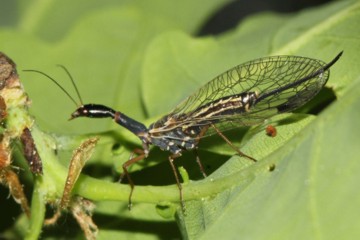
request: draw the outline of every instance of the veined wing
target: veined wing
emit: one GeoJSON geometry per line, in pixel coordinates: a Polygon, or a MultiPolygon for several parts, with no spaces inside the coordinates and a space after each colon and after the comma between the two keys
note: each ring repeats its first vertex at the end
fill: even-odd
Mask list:
{"type": "Polygon", "coordinates": [[[222,131],[230,126],[227,123],[242,125],[251,125],[259,123],[268,118],[276,114],[291,111],[303,105],[317,94],[326,83],[329,77],[329,68],[338,60],[342,53],[342,51],[328,64],[320,60],[296,56],[279,56],[267,57],[247,62],[237,66],[225,72],[209,82],[202,87],[196,92],[181,103],[169,114],[154,124],[158,131],[166,131],[183,126],[198,126],[212,124],[210,123],[219,124],[222,131]]]}

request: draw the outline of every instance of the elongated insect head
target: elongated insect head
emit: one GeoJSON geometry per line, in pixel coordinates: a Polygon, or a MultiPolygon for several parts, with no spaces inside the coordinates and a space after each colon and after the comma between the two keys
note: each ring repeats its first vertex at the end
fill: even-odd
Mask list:
{"type": "Polygon", "coordinates": [[[114,118],[115,114],[115,111],[112,109],[106,106],[98,104],[87,104],[80,106],[76,111],[71,114],[71,116],[70,120],[80,117],[97,118],[105,118],[107,117],[114,118]]]}

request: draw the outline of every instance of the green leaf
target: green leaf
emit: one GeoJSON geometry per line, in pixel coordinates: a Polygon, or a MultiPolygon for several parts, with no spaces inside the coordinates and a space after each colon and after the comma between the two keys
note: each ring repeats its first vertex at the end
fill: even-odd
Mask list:
{"type": "Polygon", "coordinates": [[[151,42],[147,50],[142,70],[142,85],[145,108],[150,116],[156,116],[168,112],[184,99],[213,78],[232,67],[248,60],[268,54],[268,47],[275,32],[279,26],[281,26],[286,18],[273,15],[265,14],[249,20],[243,24],[235,31],[217,38],[213,37],[195,38],[178,31],[167,32],[160,35],[151,42]],[[254,42],[254,36],[261,35],[265,33],[267,34],[258,41],[254,42]],[[259,22],[264,22],[266,25],[259,25],[259,22]],[[254,44],[260,45],[255,47],[254,44]]]}
{"type": "MultiPolygon", "coordinates": [[[[355,133],[360,132],[360,125],[358,121],[360,114],[357,110],[360,106],[360,82],[356,81],[341,99],[328,109],[289,142],[272,154],[258,166],[254,165],[252,171],[256,176],[221,194],[194,203],[197,207],[194,211],[189,211],[184,219],[186,230],[182,230],[188,238],[205,239],[235,239],[240,234],[245,239],[279,239],[312,239],[316,238],[327,239],[350,239],[360,234],[358,226],[356,209],[360,203],[360,197],[354,192],[360,179],[357,173],[360,169],[360,164],[358,160],[360,139],[355,133]],[[265,164],[275,164],[277,168],[272,172],[261,171],[256,174],[265,164]]],[[[236,157],[228,162],[239,161],[236,157]]]]}

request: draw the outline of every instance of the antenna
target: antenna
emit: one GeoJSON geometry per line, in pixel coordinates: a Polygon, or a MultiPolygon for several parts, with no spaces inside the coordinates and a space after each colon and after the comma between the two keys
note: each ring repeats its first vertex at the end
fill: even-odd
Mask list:
{"type": "MultiPolygon", "coordinates": [[[[56,80],[47,74],[43,72],[42,71],[29,69],[30,70],[24,70],[22,71],[29,72],[33,72],[38,73],[48,78],[49,79],[59,87],[74,103],[78,108],[79,105],[71,95],[65,89],[65,88],[60,85],[56,80]]],[[[67,69],[63,66],[61,65],[57,65],[60,67],[65,71],[71,80],[72,83],[75,89],[80,101],[81,105],[83,105],[83,103],[77,87],[71,75],[67,69]]]]}
{"type": "Polygon", "coordinates": [[[59,64],[56,66],[60,67],[66,72],[70,79],[75,90],[80,101],[81,105],[83,105],[83,101],[80,94],[77,86],[74,80],[73,79],[73,78],[68,70],[65,66],[59,64]]]}

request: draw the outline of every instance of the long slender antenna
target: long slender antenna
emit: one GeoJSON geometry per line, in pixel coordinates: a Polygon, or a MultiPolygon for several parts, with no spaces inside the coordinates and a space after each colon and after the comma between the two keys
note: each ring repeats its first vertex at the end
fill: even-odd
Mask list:
{"type": "Polygon", "coordinates": [[[74,81],[72,76],[65,66],[58,64],[57,66],[61,67],[67,74],[69,77],[73,85],[73,87],[74,87],[78,97],[80,101],[81,105],[83,105],[83,101],[81,97],[80,93],[76,84],[75,81],[74,81]]]}
{"type": "MultiPolygon", "coordinates": [[[[70,99],[74,102],[77,107],[79,106],[79,105],[69,93],[54,79],[45,73],[37,70],[33,70],[29,69],[30,70],[24,70],[22,71],[29,72],[35,72],[40,74],[48,78],[60,88],[70,99]]],[[[80,100],[81,102],[81,97],[80,100]]],[[[77,91],[77,88],[76,89],[77,91]]],[[[81,103],[82,105],[82,102],[81,103]]]]}

